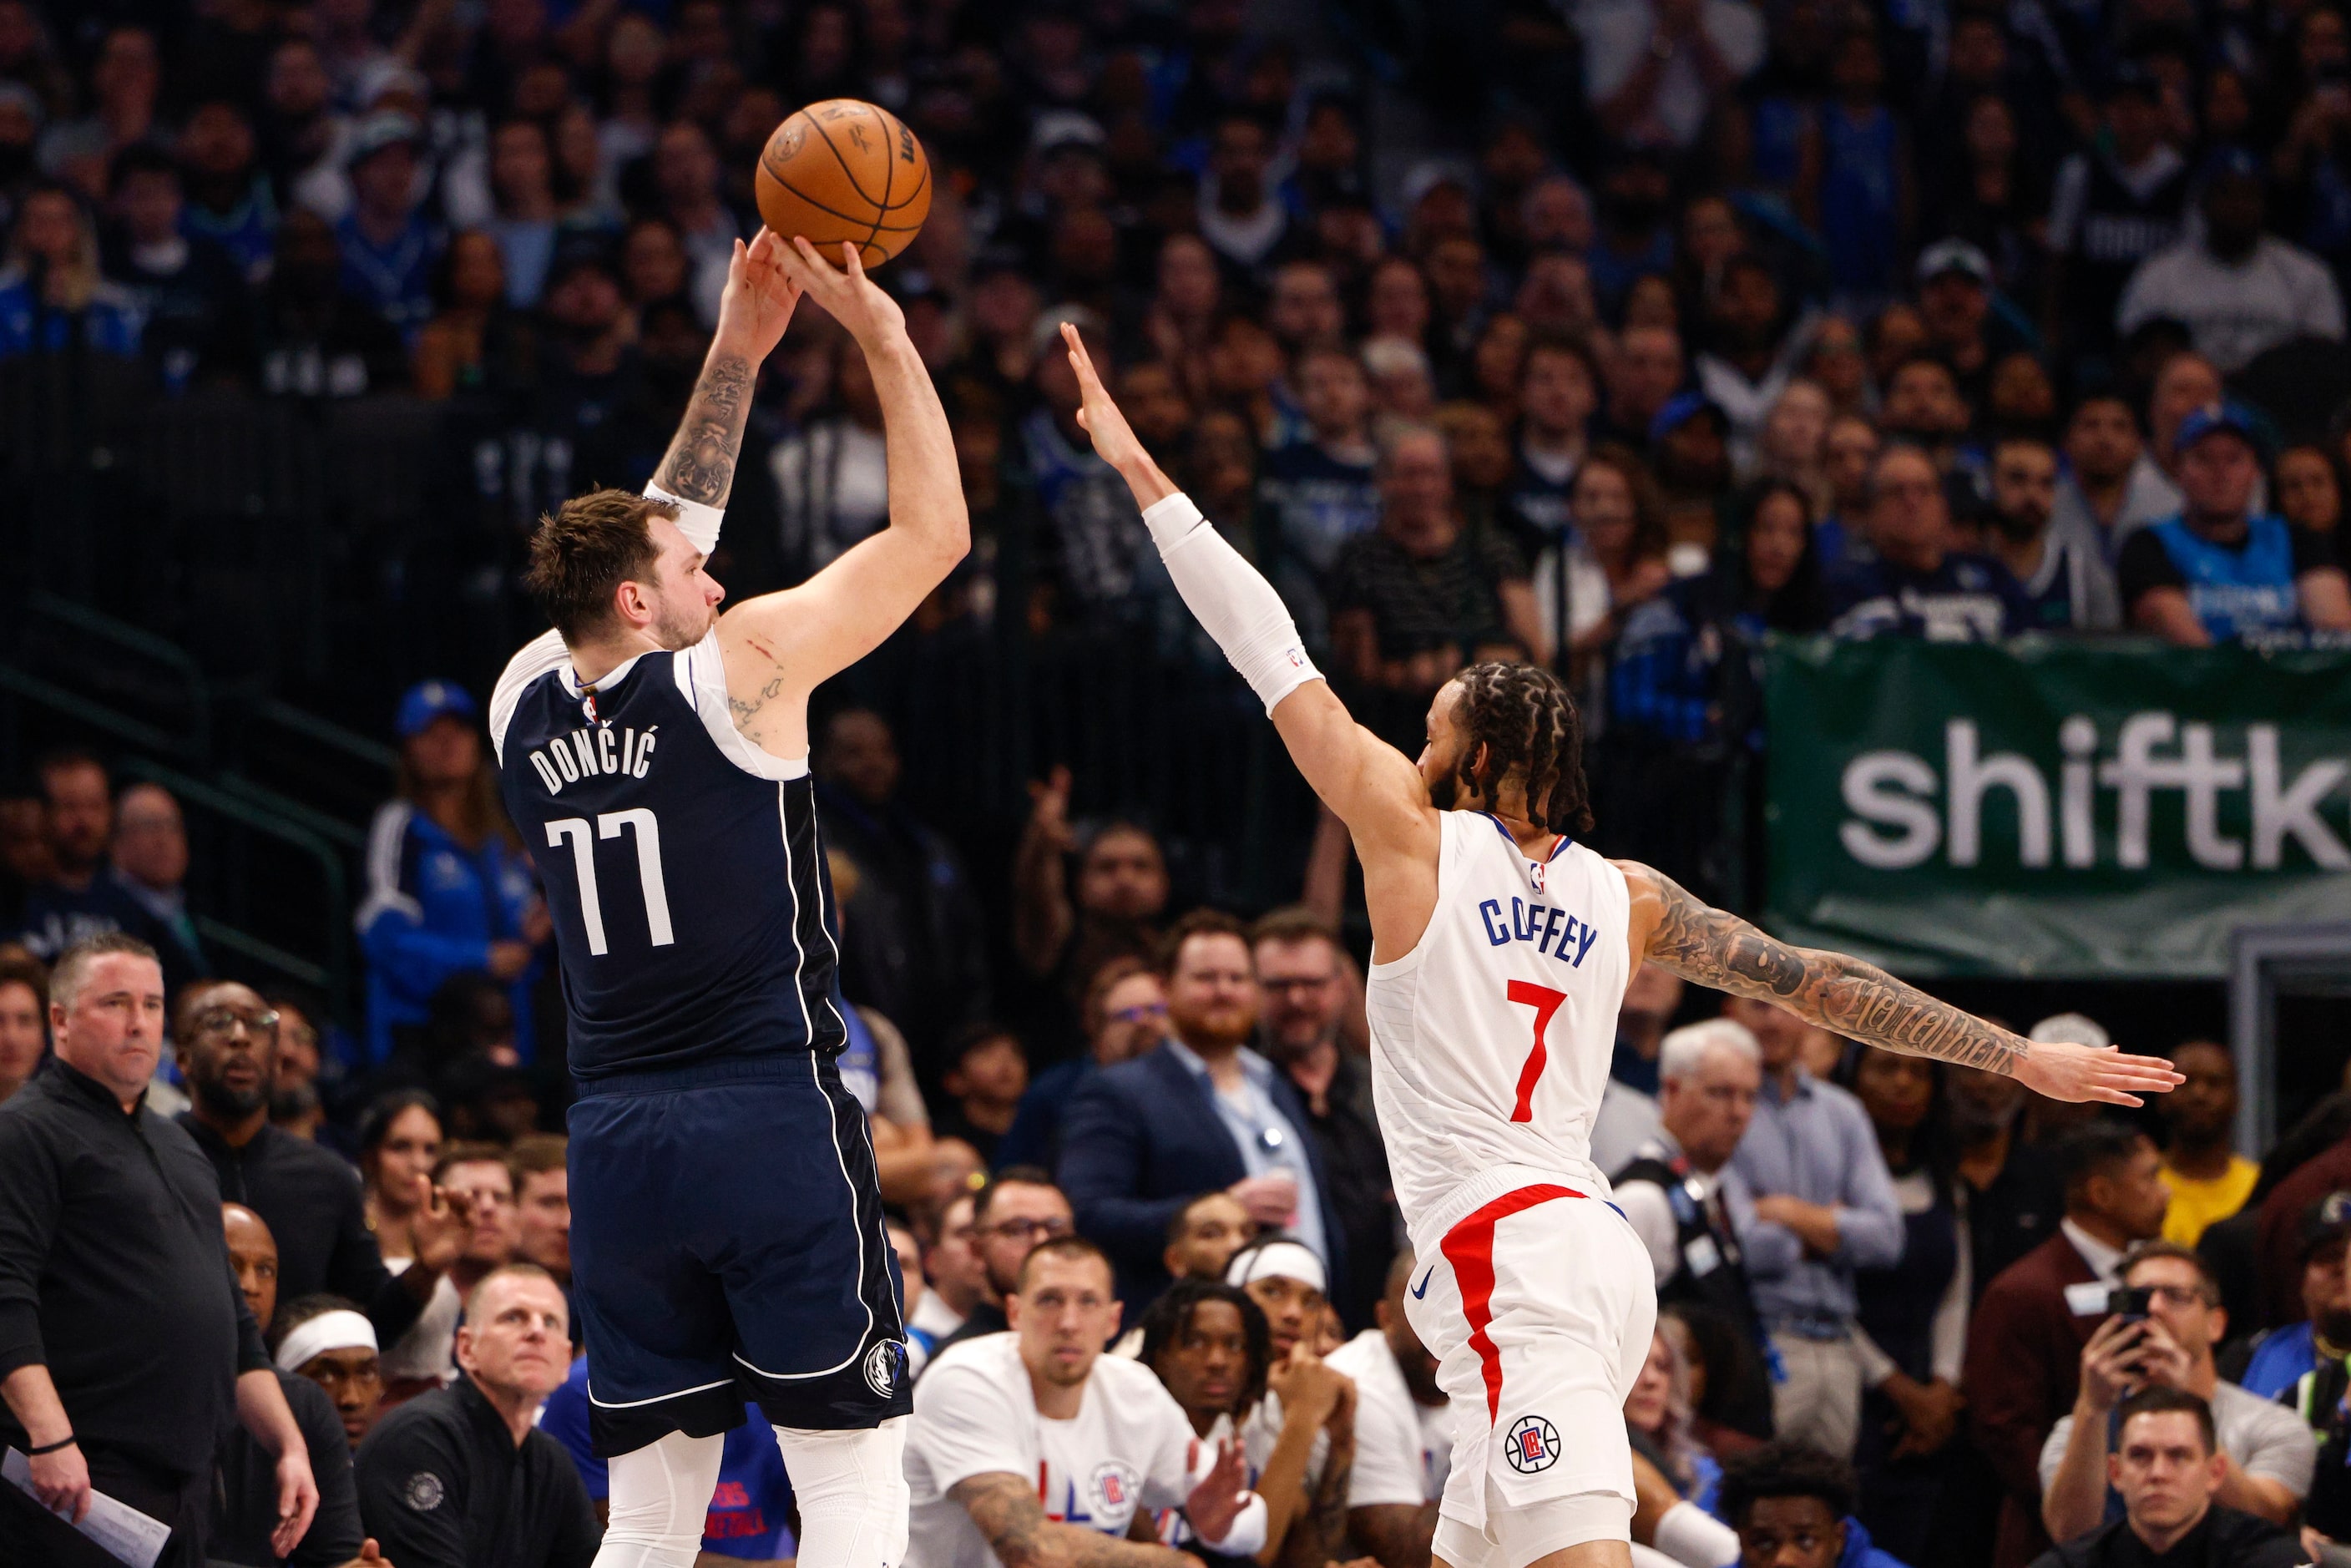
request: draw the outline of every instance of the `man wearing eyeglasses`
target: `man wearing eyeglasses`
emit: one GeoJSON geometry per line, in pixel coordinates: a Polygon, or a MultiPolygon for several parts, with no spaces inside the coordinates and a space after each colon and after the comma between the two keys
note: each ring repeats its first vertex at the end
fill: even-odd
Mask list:
{"type": "Polygon", "coordinates": [[[1000,1169],[975,1194],[973,1203],[973,1244],[985,1270],[986,1290],[960,1326],[934,1348],[933,1360],[955,1344],[983,1335],[1004,1332],[1008,1326],[1005,1303],[1018,1290],[1022,1263],[1035,1246],[1073,1234],[1073,1216],[1070,1201],[1041,1167],[1014,1166],[1000,1169]]]}
{"type": "Polygon", "coordinates": [[[364,1218],[361,1188],[355,1171],[329,1149],[288,1133],[269,1122],[269,1107],[277,1059],[278,1017],[252,988],[234,981],[199,981],[180,993],[172,1033],[193,1104],[177,1119],[213,1164],[223,1200],[244,1205],[258,1214],[278,1241],[280,1290],[287,1300],[326,1291],[364,1303],[381,1343],[392,1344],[413,1325],[465,1243],[464,1218],[444,1202],[427,1201],[419,1207],[413,1265],[397,1277],[388,1270],[364,1218]]]}
{"type": "Polygon", "coordinates": [[[2310,1490],[2316,1453],[2315,1437],[2294,1412],[2219,1378],[2211,1353],[2228,1326],[2216,1285],[2198,1255],[2171,1242],[2151,1241],[2136,1248],[2118,1270],[2124,1289],[2145,1293],[2103,1322],[2083,1351],[2081,1383],[2073,1411],[2055,1425],[2042,1450],[2043,1521],[2053,1541],[2066,1542],[2096,1527],[2108,1513],[2108,1454],[2114,1444],[2114,1411],[2132,1393],[2157,1385],[2194,1394],[2209,1402],[2224,1465],[2213,1501],[2282,1525],[2292,1517],[2310,1490]]]}
{"type": "Polygon", "coordinates": [[[1337,936],[1320,917],[1302,906],[1273,911],[1251,926],[1251,944],[1263,1002],[1259,1029],[1260,1050],[1285,1074],[1305,1102],[1308,1128],[1330,1176],[1329,1200],[1344,1239],[1347,1269],[1332,1276],[1331,1300],[1351,1332],[1370,1327],[1393,1252],[1398,1222],[1385,1151],[1374,1106],[1367,1059],[1343,1049],[1339,1037],[1350,997],[1337,936]]]}

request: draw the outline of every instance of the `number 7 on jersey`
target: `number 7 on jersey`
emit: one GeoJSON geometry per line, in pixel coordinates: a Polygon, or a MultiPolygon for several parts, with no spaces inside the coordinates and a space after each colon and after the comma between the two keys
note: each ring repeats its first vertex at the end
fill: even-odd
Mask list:
{"type": "Polygon", "coordinates": [[[1529,1006],[1534,1009],[1531,1048],[1518,1080],[1515,1104],[1510,1119],[1513,1124],[1531,1122],[1531,1096],[1547,1063],[1546,1032],[1552,1017],[1566,999],[1566,993],[1528,981],[1511,980],[1507,985],[1507,998],[1510,1003],[1529,1006]]]}

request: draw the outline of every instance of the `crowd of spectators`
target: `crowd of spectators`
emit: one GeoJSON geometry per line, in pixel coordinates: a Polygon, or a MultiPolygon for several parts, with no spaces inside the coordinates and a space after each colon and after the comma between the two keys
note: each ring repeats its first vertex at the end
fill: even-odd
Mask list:
{"type": "MultiPolygon", "coordinates": [[[[1447,26],[1412,5],[1266,37],[1238,0],[1130,6],[872,0],[71,6],[0,0],[0,369],[118,361],[162,397],[430,403],[465,499],[433,538],[510,602],[523,531],[582,483],[645,480],[693,381],[766,133],[798,103],[846,93],[900,111],[941,175],[926,230],[883,274],[945,396],[975,525],[974,563],[920,612],[914,636],[985,622],[1113,636],[1209,670],[1123,488],[1085,441],[1057,323],[1076,323],[1145,439],[1272,580],[1364,721],[1414,751],[1428,696],[1463,661],[1494,652],[1552,663],[1585,709],[1604,831],[1706,890],[1732,881],[1707,822],[1763,737],[1756,657],[1768,632],[1972,641],[2137,632],[2183,645],[2346,633],[2351,30],[2334,5],[1832,6],[1814,0],[1592,0],[1478,11],[1464,45],[1386,55],[1382,25],[1447,26]]],[[[468,682],[430,679],[397,706],[398,776],[364,853],[362,1008],[243,973],[188,900],[189,840],[172,793],[75,748],[45,755],[0,802],[0,1438],[30,1455],[34,1495],[70,1508],[93,1485],[175,1526],[180,1563],[585,1563],[604,1511],[569,1278],[559,983],[528,851],[505,821],[468,682]]],[[[904,1281],[914,1369],[915,1568],[972,1567],[1031,1526],[1153,1534],[1131,1552],[1425,1568],[1450,1446],[1369,1099],[1360,964],[1339,936],[1347,874],[1327,823],[1300,904],[1256,920],[1177,905],[1168,848],[1144,821],[1079,816],[1066,768],[1036,780],[1016,842],[989,861],[914,809],[889,719],[847,705],[823,714],[811,760],[841,915],[842,1080],[864,1104],[904,1281]],[[1188,1463],[1193,1440],[1232,1437],[1238,1471],[1188,1463]]],[[[2213,1041],[2178,1042],[2185,1085],[2141,1122],[2032,1105],[2011,1080],[1858,1049],[1763,1004],[1706,998],[1647,970],[1629,988],[1594,1146],[1653,1261],[1664,1316],[1630,1401],[1646,1552],[1688,1563],[2284,1563],[2351,1529],[2345,1355],[2351,1353],[2351,1101],[2331,1099],[2258,1164],[2234,1147],[2236,1063],[2213,1041]]],[[[740,593],[798,580],[884,523],[888,469],[863,360],[812,309],[768,366],[718,574],[740,593]]],[[[756,1409],[727,1446],[705,1548],[736,1561],[791,1557],[793,1506],[774,1444],[756,1409]]],[[[47,1528],[0,1486],[0,1548],[47,1528]]]]}

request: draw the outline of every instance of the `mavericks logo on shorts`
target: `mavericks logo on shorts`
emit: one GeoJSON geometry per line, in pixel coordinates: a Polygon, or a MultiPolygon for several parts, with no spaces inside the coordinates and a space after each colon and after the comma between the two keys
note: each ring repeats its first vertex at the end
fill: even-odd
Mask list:
{"type": "Polygon", "coordinates": [[[864,1359],[862,1370],[865,1380],[877,1395],[887,1397],[892,1394],[904,1365],[905,1354],[904,1346],[895,1341],[883,1341],[874,1345],[864,1359]]]}
{"type": "Polygon", "coordinates": [[[1513,1469],[1520,1473],[1534,1473],[1549,1469],[1558,1459],[1560,1444],[1557,1429],[1551,1422],[1538,1416],[1530,1415],[1520,1418],[1509,1431],[1505,1454],[1513,1469]]]}

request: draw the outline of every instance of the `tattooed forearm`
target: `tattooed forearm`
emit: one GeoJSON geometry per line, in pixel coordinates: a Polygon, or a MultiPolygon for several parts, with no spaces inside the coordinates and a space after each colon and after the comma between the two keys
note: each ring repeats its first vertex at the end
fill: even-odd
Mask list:
{"type": "Polygon", "coordinates": [[[716,354],[705,363],[691,398],[687,412],[656,475],[655,484],[674,496],[720,507],[727,501],[745,431],[756,367],[742,355],[716,354]]]}
{"type": "Polygon", "coordinates": [[[2010,1075],[2028,1049],[2022,1038],[1974,1017],[1851,956],[1785,945],[1737,916],[1704,904],[1663,874],[1641,867],[1664,907],[1646,955],[1649,960],[1693,983],[1778,1004],[1813,1023],[1864,1043],[2010,1075]]]}
{"type": "Polygon", "coordinates": [[[1080,1526],[1049,1520],[1029,1484],[1006,1471],[970,1477],[949,1489],[948,1497],[966,1510],[1004,1568],[1167,1568],[1186,1563],[1182,1555],[1166,1547],[1119,1540],[1080,1526]]]}

